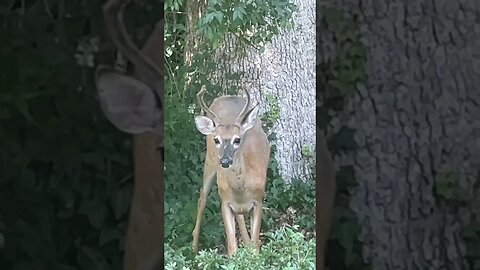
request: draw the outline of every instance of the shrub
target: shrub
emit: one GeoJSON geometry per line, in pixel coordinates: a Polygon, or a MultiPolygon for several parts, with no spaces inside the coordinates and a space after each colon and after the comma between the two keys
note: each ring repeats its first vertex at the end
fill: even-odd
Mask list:
{"type": "Polygon", "coordinates": [[[225,255],[219,254],[218,249],[211,249],[200,251],[198,256],[193,258],[189,258],[182,253],[185,249],[177,251],[173,250],[167,243],[165,249],[165,269],[168,270],[180,269],[184,270],[197,269],[207,270],[208,269],[254,269],[261,270],[280,269],[284,270],[305,269],[315,269],[315,263],[316,259],[315,252],[315,239],[307,240],[302,233],[298,231],[298,226],[289,227],[286,226],[266,235],[269,240],[266,244],[262,246],[261,252],[257,254],[253,246],[240,246],[236,254],[230,258],[225,255]]]}

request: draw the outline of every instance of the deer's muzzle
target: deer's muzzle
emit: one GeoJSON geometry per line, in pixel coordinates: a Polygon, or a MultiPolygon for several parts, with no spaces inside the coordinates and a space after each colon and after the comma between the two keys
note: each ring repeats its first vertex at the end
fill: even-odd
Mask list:
{"type": "Polygon", "coordinates": [[[221,147],[220,148],[220,165],[224,168],[229,168],[233,163],[234,148],[233,147],[229,142],[223,142],[221,147]]]}
{"type": "Polygon", "coordinates": [[[230,158],[222,158],[221,160],[220,158],[220,163],[223,168],[227,168],[231,166],[233,162],[234,161],[230,158]]]}

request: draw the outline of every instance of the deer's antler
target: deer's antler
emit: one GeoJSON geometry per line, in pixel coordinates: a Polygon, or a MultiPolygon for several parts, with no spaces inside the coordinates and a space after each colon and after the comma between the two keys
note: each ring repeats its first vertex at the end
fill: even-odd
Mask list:
{"type": "Polygon", "coordinates": [[[250,111],[247,111],[251,103],[251,98],[250,94],[248,90],[244,88],[244,92],[246,93],[247,97],[247,101],[245,105],[242,109],[236,121],[238,125],[242,125],[241,124],[244,120],[245,116],[249,113],[250,113],[251,109],[250,111]]]}
{"type": "Polygon", "coordinates": [[[148,58],[144,56],[140,50],[135,45],[129,36],[128,32],[124,23],[123,16],[124,11],[127,5],[130,4],[131,0],[109,0],[103,7],[103,11],[107,32],[111,40],[122,55],[136,66],[136,68],[144,68],[148,79],[144,83],[148,85],[155,93],[160,102],[162,99],[162,94],[155,91],[156,87],[154,82],[158,80],[163,80],[163,73],[162,69],[148,58]]]}
{"type": "Polygon", "coordinates": [[[213,113],[205,103],[203,97],[206,91],[206,88],[204,84],[201,88],[201,89],[197,94],[197,100],[199,104],[204,111],[212,116],[214,118],[212,119],[215,123],[218,118],[215,113],[213,113]]]}

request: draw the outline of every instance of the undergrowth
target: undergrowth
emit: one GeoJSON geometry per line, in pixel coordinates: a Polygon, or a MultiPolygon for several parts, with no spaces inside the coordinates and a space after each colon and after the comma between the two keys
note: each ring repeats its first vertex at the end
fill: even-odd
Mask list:
{"type": "Polygon", "coordinates": [[[266,269],[283,269],[287,270],[300,269],[315,269],[315,239],[306,240],[302,233],[298,232],[298,226],[291,227],[284,227],[265,235],[272,240],[262,246],[261,252],[257,254],[253,246],[249,246],[241,247],[233,257],[229,258],[224,255],[219,254],[218,249],[211,249],[200,251],[198,256],[194,257],[189,257],[184,255],[180,252],[174,250],[167,244],[165,247],[165,258],[166,262],[165,267],[166,270],[183,269],[181,270],[198,269],[257,269],[261,270],[266,269]]]}

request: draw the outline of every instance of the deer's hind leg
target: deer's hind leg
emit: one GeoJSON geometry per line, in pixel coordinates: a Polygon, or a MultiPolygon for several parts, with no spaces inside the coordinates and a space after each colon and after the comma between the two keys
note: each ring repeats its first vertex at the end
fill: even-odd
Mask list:
{"type": "Polygon", "coordinates": [[[251,241],[251,240],[246,227],[245,222],[244,214],[235,214],[235,215],[239,228],[243,243],[245,244],[249,244],[251,241]]]}
{"type": "Polygon", "coordinates": [[[263,203],[260,201],[255,204],[252,210],[251,215],[251,229],[250,227],[252,240],[256,248],[257,252],[260,252],[260,248],[261,244],[259,237],[260,237],[260,232],[261,224],[263,209],[263,203]]]}

